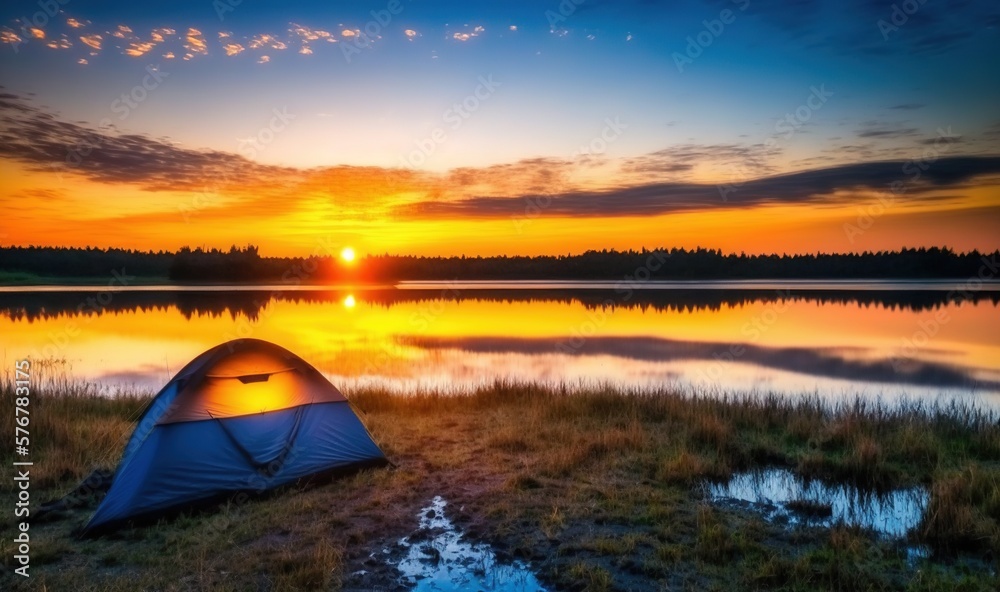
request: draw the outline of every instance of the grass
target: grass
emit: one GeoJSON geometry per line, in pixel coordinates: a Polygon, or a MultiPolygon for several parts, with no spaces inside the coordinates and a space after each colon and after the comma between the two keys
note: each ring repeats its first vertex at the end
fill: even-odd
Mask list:
{"type": "MultiPolygon", "coordinates": [[[[392,587],[393,569],[368,557],[416,528],[416,513],[436,494],[448,500],[450,516],[471,538],[490,542],[499,553],[527,561],[553,590],[706,589],[816,589],[905,590],[996,589],[1000,542],[1000,428],[994,415],[964,405],[887,407],[857,400],[831,408],[819,400],[772,397],[687,397],[669,392],[497,383],[460,396],[425,391],[404,396],[373,388],[347,393],[362,419],[397,468],[365,472],[324,485],[295,487],[267,499],[227,504],[212,512],[188,515],[96,540],[78,541],[70,533],[88,518],[83,510],[60,522],[32,522],[32,576],[29,582],[5,572],[0,579],[2,589],[157,590],[297,590],[392,587]],[[933,558],[910,563],[901,545],[853,528],[784,528],[743,510],[705,504],[695,484],[707,479],[724,479],[734,471],[782,465],[806,477],[853,484],[871,490],[923,485],[932,493],[927,516],[910,538],[933,549],[933,558]],[[360,583],[351,574],[364,568],[377,579],[360,583]]],[[[64,494],[95,467],[112,467],[149,396],[127,391],[110,398],[96,386],[60,379],[37,384],[32,400],[32,501],[37,502],[64,494]]],[[[5,418],[0,427],[0,441],[13,441],[12,384],[0,385],[5,418]]],[[[12,507],[16,493],[8,480],[0,484],[4,506],[12,507]]],[[[6,567],[13,567],[13,547],[7,538],[0,545],[6,567]]],[[[5,511],[4,532],[15,525],[11,513],[5,511]]],[[[7,447],[2,462],[14,461],[7,447]]]]}
{"type": "MultiPolygon", "coordinates": [[[[0,270],[0,286],[28,286],[49,285],[74,286],[107,285],[111,277],[108,273],[97,276],[52,276],[20,271],[10,271],[0,270]]],[[[165,285],[171,283],[167,276],[130,276],[132,285],[165,285]]]]}

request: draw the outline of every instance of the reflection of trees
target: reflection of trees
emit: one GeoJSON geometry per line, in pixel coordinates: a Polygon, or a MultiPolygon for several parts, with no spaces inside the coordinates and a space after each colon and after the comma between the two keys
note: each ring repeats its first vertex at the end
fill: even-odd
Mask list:
{"type": "MultiPolygon", "coordinates": [[[[696,289],[674,290],[637,290],[627,296],[614,290],[577,290],[557,289],[535,290],[455,290],[448,288],[423,290],[382,289],[353,292],[358,304],[391,307],[395,305],[441,299],[455,301],[460,299],[515,303],[579,303],[589,308],[607,307],[661,311],[719,310],[723,307],[775,302],[782,300],[840,304],[920,311],[934,309],[961,299],[1000,305],[1000,292],[986,292],[955,295],[945,291],[849,291],[802,290],[778,294],[775,290],[718,290],[696,289]]],[[[0,313],[8,318],[34,320],[66,315],[95,314],[116,314],[175,309],[188,318],[195,316],[228,316],[256,319],[264,307],[275,301],[300,303],[340,305],[346,293],[335,290],[313,291],[285,291],[182,291],[174,290],[131,292],[48,292],[0,293],[0,313]]]]}

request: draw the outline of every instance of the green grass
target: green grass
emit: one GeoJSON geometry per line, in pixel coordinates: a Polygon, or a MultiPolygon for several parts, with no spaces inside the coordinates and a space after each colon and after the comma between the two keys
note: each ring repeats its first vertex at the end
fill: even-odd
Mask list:
{"type": "MultiPolygon", "coordinates": [[[[490,542],[500,553],[527,560],[553,589],[585,590],[678,589],[813,589],[907,590],[995,589],[999,581],[985,567],[1000,554],[1000,431],[996,416],[961,405],[886,407],[858,401],[829,408],[816,399],[684,397],[672,392],[632,391],[606,387],[570,389],[530,384],[497,383],[460,396],[431,392],[396,395],[376,388],[347,393],[361,417],[397,468],[366,472],[322,486],[292,488],[266,499],[226,505],[213,512],[186,516],[96,540],[78,541],[70,533],[88,518],[81,510],[63,522],[32,522],[33,577],[29,583],[4,572],[0,588],[108,590],[283,590],[340,589],[358,569],[393,571],[367,562],[369,555],[416,529],[416,513],[435,495],[446,497],[456,522],[473,538],[490,542]],[[801,475],[877,489],[923,485],[931,491],[930,511],[911,539],[934,549],[934,559],[909,563],[901,546],[856,529],[788,529],[764,521],[754,514],[705,504],[693,486],[705,479],[722,479],[737,470],[783,465],[801,475]]],[[[32,403],[32,500],[38,501],[64,494],[93,468],[113,466],[149,394],[128,392],[110,399],[97,386],[57,379],[39,385],[32,403]]],[[[5,418],[0,427],[0,441],[13,441],[11,384],[0,385],[5,418]]],[[[0,484],[2,503],[11,508],[15,492],[9,480],[0,484]]],[[[12,547],[7,539],[0,545],[6,567],[12,567],[12,547]]],[[[12,450],[5,448],[2,461],[9,466],[12,450]]],[[[9,511],[2,528],[14,526],[9,511]]]]}
{"type": "MultiPolygon", "coordinates": [[[[108,274],[97,276],[48,276],[28,272],[0,270],[0,286],[38,286],[55,285],[76,286],[107,285],[111,278],[108,274]]],[[[172,283],[167,276],[130,276],[130,285],[166,285],[172,283]]]]}

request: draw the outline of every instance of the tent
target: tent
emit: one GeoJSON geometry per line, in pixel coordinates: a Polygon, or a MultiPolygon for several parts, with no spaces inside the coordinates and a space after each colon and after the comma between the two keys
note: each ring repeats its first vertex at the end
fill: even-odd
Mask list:
{"type": "Polygon", "coordinates": [[[189,507],[242,492],[263,492],[307,477],[388,464],[386,458],[352,410],[346,398],[316,369],[284,348],[258,339],[238,339],[216,346],[197,357],[172,378],[148,406],[128,442],[108,492],[83,530],[83,535],[103,533],[135,520],[153,518],[173,510],[189,507]]]}

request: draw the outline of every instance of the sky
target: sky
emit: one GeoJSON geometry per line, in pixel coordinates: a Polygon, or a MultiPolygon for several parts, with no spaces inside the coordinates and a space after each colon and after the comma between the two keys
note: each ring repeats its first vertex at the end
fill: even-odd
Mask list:
{"type": "Polygon", "coordinates": [[[933,246],[992,251],[1000,246],[1000,7],[988,1],[776,0],[423,2],[416,0],[341,2],[206,0],[163,3],[12,0],[0,11],[0,244],[168,249],[255,244],[267,255],[305,255],[350,245],[360,254],[493,255],[561,254],[608,248],[697,247],[753,253],[845,252],[933,246]]]}

